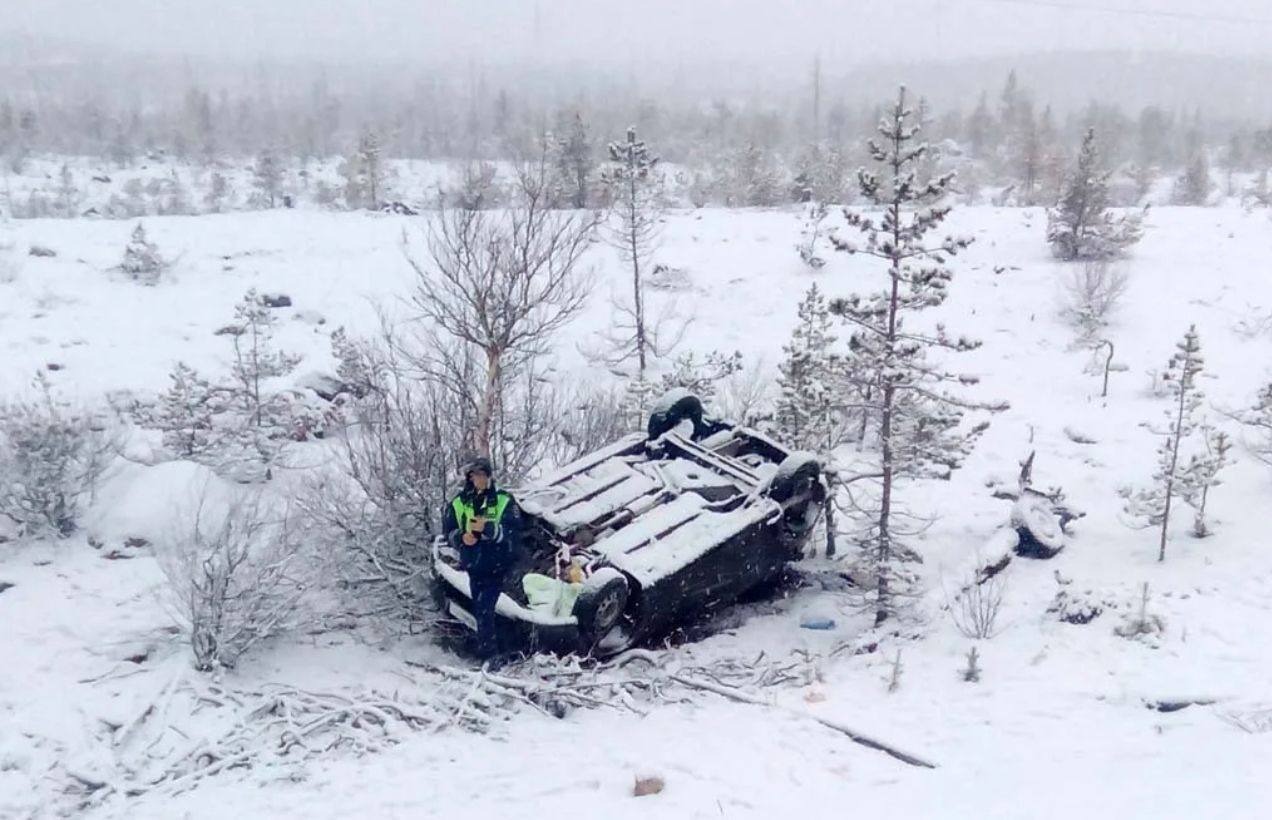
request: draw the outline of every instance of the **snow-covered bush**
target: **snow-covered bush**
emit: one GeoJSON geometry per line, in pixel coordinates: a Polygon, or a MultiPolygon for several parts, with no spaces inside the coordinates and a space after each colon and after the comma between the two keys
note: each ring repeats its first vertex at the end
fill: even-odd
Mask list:
{"type": "Polygon", "coordinates": [[[661,395],[676,388],[684,388],[696,395],[706,404],[715,398],[717,386],[730,377],[742,370],[743,365],[741,353],[724,354],[714,350],[699,359],[693,351],[682,354],[672,361],[670,369],[660,375],[656,394],[661,395]]]}
{"type": "Polygon", "coordinates": [[[1105,260],[1088,260],[1081,269],[1070,272],[1063,283],[1060,299],[1060,314],[1077,332],[1079,345],[1086,347],[1095,344],[1101,337],[1108,326],[1112,314],[1128,288],[1129,278],[1125,270],[1112,266],[1105,260]]]}
{"type": "Polygon", "coordinates": [[[158,560],[169,582],[173,605],[190,641],[197,670],[204,671],[233,667],[243,652],[260,641],[286,630],[298,618],[298,606],[307,589],[300,539],[286,510],[275,511],[258,490],[235,496],[227,490],[218,494],[205,487],[184,525],[176,528],[157,549],[158,560]]]}
{"type": "Polygon", "coordinates": [[[333,352],[339,363],[338,377],[348,390],[342,397],[345,428],[330,444],[335,449],[331,465],[312,481],[299,504],[330,546],[334,577],[350,592],[359,614],[402,616],[412,623],[427,619],[429,602],[427,591],[429,545],[440,523],[440,515],[462,454],[455,450],[474,414],[437,380],[408,378],[406,365],[398,359],[396,339],[380,344],[351,339],[340,330],[333,334],[333,352]]]}
{"type": "Polygon", "coordinates": [[[753,362],[722,380],[715,403],[716,410],[721,418],[752,428],[768,428],[774,424],[773,402],[770,394],[773,383],[768,369],[753,362]]]}
{"type": "Polygon", "coordinates": [[[764,148],[753,143],[748,143],[737,148],[713,169],[715,199],[728,207],[771,206],[779,204],[786,193],[781,172],[772,153],[764,148]]]}
{"type": "Polygon", "coordinates": [[[1149,592],[1149,586],[1146,582],[1142,584],[1139,606],[1134,610],[1126,614],[1118,625],[1114,627],[1114,633],[1119,636],[1131,640],[1139,640],[1144,641],[1152,645],[1157,637],[1165,632],[1165,622],[1162,617],[1149,611],[1148,603],[1150,599],[1149,592]]]}
{"type": "Polygon", "coordinates": [[[1001,572],[988,576],[983,564],[964,579],[960,590],[949,604],[949,611],[956,628],[965,637],[971,639],[986,639],[994,637],[999,631],[997,623],[1006,591],[1006,578],[1001,572]]]}
{"type": "Polygon", "coordinates": [[[1256,176],[1243,195],[1243,204],[1247,207],[1267,207],[1272,205],[1272,189],[1269,185],[1268,169],[1262,169],[1256,176]]]}
{"type": "Polygon", "coordinates": [[[21,268],[21,262],[16,249],[16,241],[12,235],[12,230],[6,218],[0,213],[0,285],[9,283],[15,280],[21,268]]]}
{"type": "Polygon", "coordinates": [[[145,285],[156,285],[171,264],[161,256],[156,245],[148,239],[143,225],[138,222],[125,249],[123,258],[118,269],[135,282],[145,285]]]}
{"type": "Polygon", "coordinates": [[[1085,625],[1099,617],[1107,610],[1119,608],[1117,603],[1110,595],[1091,589],[1073,589],[1071,579],[1061,579],[1057,576],[1061,586],[1047,609],[1048,613],[1053,614],[1061,622],[1078,625],[1085,625]]]}
{"type": "Polygon", "coordinates": [[[176,364],[170,375],[170,385],[154,402],[133,407],[133,415],[139,426],[162,431],[164,444],[171,457],[189,459],[212,467],[220,473],[251,481],[272,477],[271,469],[291,442],[307,440],[327,424],[322,410],[302,392],[277,385],[277,380],[292,373],[301,357],[275,349],[272,333],[277,320],[254,289],[248,291],[235,309],[236,322],[226,327],[225,332],[232,340],[233,354],[228,372],[219,380],[208,380],[183,363],[176,364]]]}
{"type": "Polygon", "coordinates": [[[587,386],[582,386],[564,402],[564,409],[557,434],[560,444],[556,456],[558,461],[566,463],[596,450],[638,429],[624,411],[622,404],[622,396],[617,390],[587,386]]]}
{"type": "Polygon", "coordinates": [[[713,410],[718,386],[744,369],[740,352],[727,355],[714,350],[700,358],[694,351],[679,354],[655,379],[647,375],[637,374],[624,383],[621,401],[623,424],[629,429],[642,429],[651,411],[651,404],[672,390],[683,388],[695,395],[713,410]]]}
{"type": "Polygon", "coordinates": [[[1272,466],[1272,382],[1260,390],[1252,407],[1243,413],[1235,416],[1254,435],[1255,440],[1249,442],[1249,450],[1261,461],[1272,466]]]}
{"type": "Polygon", "coordinates": [[[445,189],[439,192],[440,204],[464,210],[481,210],[499,207],[506,202],[507,197],[497,178],[497,167],[488,161],[466,165],[457,185],[452,189],[445,189]]]}
{"type": "Polygon", "coordinates": [[[0,514],[15,523],[22,535],[36,537],[47,535],[65,537],[76,531],[81,503],[92,493],[109,464],[114,442],[99,420],[88,413],[68,407],[55,400],[46,382],[40,380],[41,396],[35,400],[0,405],[0,514]]]}

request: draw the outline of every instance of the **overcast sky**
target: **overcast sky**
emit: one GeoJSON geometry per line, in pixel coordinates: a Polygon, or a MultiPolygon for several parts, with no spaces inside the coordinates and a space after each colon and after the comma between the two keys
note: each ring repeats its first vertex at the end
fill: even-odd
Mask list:
{"type": "Polygon", "coordinates": [[[414,61],[461,60],[500,64],[546,55],[550,61],[579,61],[629,68],[647,62],[739,61],[782,68],[805,63],[811,53],[819,51],[828,67],[897,59],[949,58],[1034,51],[1123,48],[1272,56],[1272,0],[0,0],[0,33],[55,36],[134,49],[215,56],[414,61]]]}

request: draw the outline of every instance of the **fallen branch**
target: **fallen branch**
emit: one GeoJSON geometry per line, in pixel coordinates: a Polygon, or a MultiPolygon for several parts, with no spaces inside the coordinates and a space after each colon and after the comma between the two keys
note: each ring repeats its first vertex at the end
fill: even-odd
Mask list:
{"type": "Polygon", "coordinates": [[[799,717],[809,718],[822,725],[846,735],[855,743],[883,752],[894,758],[913,766],[934,769],[936,764],[864,734],[835,721],[801,710],[782,706],[734,688],[686,677],[678,674],[672,674],[670,678],[685,686],[714,693],[735,701],[774,709],[799,717]]]}
{"type": "Polygon", "coordinates": [[[454,729],[483,733],[499,728],[507,717],[526,707],[561,719],[574,709],[614,708],[645,716],[655,704],[685,703],[704,692],[813,719],[861,744],[911,765],[934,768],[934,764],[836,722],[802,711],[776,705],[753,693],[760,689],[805,686],[821,678],[818,666],[825,658],[797,652],[785,658],[720,659],[695,665],[692,653],[632,650],[609,662],[592,664],[575,657],[533,656],[495,671],[407,662],[399,674],[411,687],[408,699],[375,691],[316,692],[279,684],[241,691],[194,676],[176,675],[123,726],[113,727],[109,740],[118,770],[102,777],[76,777],[66,792],[86,796],[88,805],[149,794],[174,795],[231,770],[301,762],[342,750],[359,755],[387,750],[415,732],[454,729]],[[198,718],[182,726],[168,719],[171,714],[198,718]]]}

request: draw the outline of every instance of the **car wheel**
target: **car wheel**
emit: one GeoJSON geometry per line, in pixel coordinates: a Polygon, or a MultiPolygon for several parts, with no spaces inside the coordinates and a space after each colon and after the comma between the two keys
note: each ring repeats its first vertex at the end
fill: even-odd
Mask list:
{"type": "Polygon", "coordinates": [[[620,621],[624,614],[629,594],[629,587],[626,577],[614,571],[609,573],[598,573],[586,584],[575,604],[573,611],[578,621],[580,630],[589,645],[593,645],[606,636],[620,621]]]}
{"type": "Polygon", "coordinates": [[[821,515],[821,502],[810,500],[791,507],[787,510],[778,526],[778,539],[789,560],[798,560],[805,557],[805,546],[821,515]]]}
{"type": "Polygon", "coordinates": [[[656,439],[674,428],[687,419],[693,422],[695,439],[703,426],[704,409],[701,400],[695,395],[684,389],[677,389],[667,393],[653,405],[647,425],[647,434],[649,439],[656,439]]]}
{"type": "Polygon", "coordinates": [[[768,495],[775,500],[781,502],[803,493],[809,493],[814,497],[820,496],[822,470],[820,462],[815,456],[809,453],[796,452],[789,455],[782,461],[768,488],[768,495]]]}

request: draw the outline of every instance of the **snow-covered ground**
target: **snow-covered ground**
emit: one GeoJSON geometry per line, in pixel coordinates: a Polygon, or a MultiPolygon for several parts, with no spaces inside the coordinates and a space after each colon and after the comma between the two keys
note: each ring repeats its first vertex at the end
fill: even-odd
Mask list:
{"type": "MultiPolygon", "coordinates": [[[[911,507],[940,516],[918,541],[928,592],[905,639],[884,635],[878,651],[824,661],[819,684],[767,693],[794,712],[704,698],[695,705],[662,705],[643,718],[608,710],[576,712],[563,720],[523,713],[490,738],[454,731],[418,735],[384,755],[332,757],[285,778],[225,773],[173,799],[112,800],[94,811],[101,817],[677,817],[836,817],[887,812],[898,818],[1263,818],[1271,816],[1272,733],[1244,733],[1223,717],[1272,708],[1272,564],[1263,530],[1272,483],[1268,468],[1242,453],[1211,501],[1214,536],[1194,540],[1181,514],[1165,563],[1157,563],[1155,536],[1123,525],[1118,489],[1151,476],[1156,441],[1139,423],[1158,420],[1165,400],[1148,395],[1149,370],[1162,368],[1189,324],[1196,323],[1206,355],[1208,401],[1217,408],[1242,408],[1272,376],[1272,332],[1244,333],[1272,315],[1272,227],[1265,213],[1235,209],[1154,209],[1146,238],[1125,264],[1131,285],[1111,331],[1123,372],[1113,372],[1107,400],[1055,311],[1056,291],[1068,268],[1049,259],[1042,210],[962,208],[949,226],[979,240],[956,261],[952,297],[939,311],[951,329],[985,341],[958,363],[983,377],[976,396],[1011,401],[953,480],[905,490],[911,507]],[[1013,482],[1020,460],[1035,448],[1037,484],[1059,486],[1085,512],[1066,551],[1051,561],[1016,560],[1009,566],[1001,634],[978,644],[984,677],[973,685],[957,676],[969,646],[943,609],[951,590],[1008,518],[1009,502],[992,498],[987,483],[1013,482]],[[934,770],[908,767],[799,715],[804,712],[834,719],[934,761],[934,770]],[[1112,630],[1138,606],[1144,582],[1166,631],[1151,644],[1117,637],[1112,630]],[[1048,608],[1061,590],[1104,603],[1107,611],[1086,625],[1063,623],[1048,608]],[[662,794],[633,798],[632,779],[650,772],[666,780],[662,794]],[[1148,705],[1181,697],[1215,700],[1164,714],[1148,705]],[[902,668],[899,689],[887,691],[898,651],[902,668]],[[1077,444],[1065,428],[1097,443],[1077,444]]],[[[394,312],[411,278],[402,235],[422,254],[418,219],[375,214],[276,211],[215,216],[150,218],[144,224],[161,251],[177,261],[169,281],[144,289],[113,273],[134,223],[40,219],[9,225],[22,265],[12,282],[0,283],[0,395],[17,395],[44,368],[57,393],[91,403],[116,390],[157,391],[175,360],[211,369],[230,353],[220,328],[247,287],[290,295],[279,346],[306,354],[300,371],[329,369],[328,331],[373,332],[378,304],[394,312]],[[54,258],[24,256],[31,244],[54,249],[54,258]]],[[[162,574],[145,550],[124,550],[129,560],[102,560],[147,508],[157,469],[129,465],[104,487],[84,533],[63,543],[0,544],[0,633],[0,817],[43,816],[65,808],[54,773],[102,765],[98,722],[128,717],[186,662],[160,594],[162,574]]],[[[673,294],[681,311],[695,316],[684,349],[739,351],[751,365],[774,367],[805,289],[815,280],[832,297],[867,285],[862,261],[837,254],[815,274],[794,253],[801,223],[797,212],[702,210],[672,214],[657,260],[687,271],[690,288],[673,294]]],[[[694,657],[784,656],[796,648],[821,653],[864,632],[868,621],[833,593],[802,591],[786,601],[744,608],[730,628],[678,651],[694,657]],[[807,611],[836,617],[828,633],[798,628],[807,611]]],[[[254,650],[229,678],[304,682],[314,689],[388,681],[403,660],[439,655],[425,639],[372,646],[340,632],[295,636],[254,650]]],[[[559,343],[557,379],[585,378],[589,372],[576,347],[609,322],[605,294],[624,280],[613,252],[600,246],[591,255],[599,276],[591,307],[559,343]]]]}

